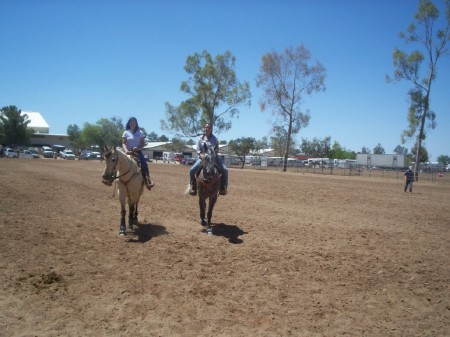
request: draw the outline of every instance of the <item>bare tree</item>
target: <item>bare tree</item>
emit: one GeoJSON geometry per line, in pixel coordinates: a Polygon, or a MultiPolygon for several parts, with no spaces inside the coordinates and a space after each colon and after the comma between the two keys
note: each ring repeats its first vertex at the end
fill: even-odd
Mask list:
{"type": "Polygon", "coordinates": [[[274,51],[263,55],[259,73],[256,82],[257,86],[264,88],[264,95],[260,103],[262,112],[269,106],[276,117],[274,128],[279,127],[283,128],[286,132],[287,137],[284,152],[283,171],[286,171],[287,165],[287,160],[292,141],[292,136],[298,133],[301,129],[309,124],[310,116],[308,111],[304,112],[300,109],[305,95],[309,95],[313,93],[325,90],[324,81],[326,73],[325,69],[320,62],[316,61],[315,65],[310,65],[311,53],[302,45],[295,48],[288,48],[282,53],[278,53],[274,51]]]}

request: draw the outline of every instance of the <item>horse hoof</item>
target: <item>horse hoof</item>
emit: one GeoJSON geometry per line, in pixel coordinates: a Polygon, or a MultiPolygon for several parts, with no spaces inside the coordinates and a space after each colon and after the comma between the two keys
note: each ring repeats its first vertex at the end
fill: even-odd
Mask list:
{"type": "Polygon", "coordinates": [[[119,234],[120,236],[124,236],[126,231],[126,228],[124,227],[120,227],[119,234]]]}
{"type": "Polygon", "coordinates": [[[208,226],[208,225],[206,220],[202,220],[201,222],[201,226],[205,227],[208,226]]]}

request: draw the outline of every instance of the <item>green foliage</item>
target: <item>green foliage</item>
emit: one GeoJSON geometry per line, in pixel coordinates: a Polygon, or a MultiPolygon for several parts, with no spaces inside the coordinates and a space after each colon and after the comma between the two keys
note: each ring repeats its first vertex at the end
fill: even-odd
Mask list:
{"type": "Polygon", "coordinates": [[[408,150],[407,148],[400,145],[396,145],[398,146],[392,151],[395,153],[401,155],[406,155],[408,154],[408,150]]]}
{"type": "Polygon", "coordinates": [[[267,138],[268,137],[264,137],[260,140],[257,140],[255,143],[255,150],[261,150],[268,149],[269,147],[269,142],[267,138]]]}
{"type": "Polygon", "coordinates": [[[383,147],[379,142],[374,148],[373,151],[374,154],[385,154],[385,151],[383,147]]]}
{"type": "Polygon", "coordinates": [[[67,133],[69,137],[69,141],[75,153],[78,153],[78,150],[82,149],[84,146],[81,135],[81,131],[79,127],[75,124],[76,125],[69,125],[67,128],[67,133]]]}
{"type": "Polygon", "coordinates": [[[394,74],[395,81],[405,80],[411,83],[413,87],[409,91],[410,105],[407,116],[408,122],[408,128],[404,130],[401,136],[402,143],[405,143],[407,139],[415,139],[417,144],[415,148],[416,154],[415,171],[424,157],[421,150],[422,146],[422,142],[426,137],[426,126],[429,129],[434,129],[436,125],[435,123],[436,113],[430,110],[430,100],[432,83],[437,78],[437,64],[440,58],[448,55],[448,49],[447,44],[450,39],[450,1],[445,1],[445,11],[446,25],[441,29],[436,29],[435,25],[439,17],[439,10],[431,0],[419,0],[417,13],[414,15],[415,22],[408,26],[406,33],[402,32],[398,36],[408,44],[414,44],[417,48],[409,52],[400,50],[396,47],[393,54],[394,74]],[[425,64],[424,68],[421,64],[425,64]]]}
{"type": "MultiPolygon", "coordinates": [[[[75,131],[79,128],[75,125],[69,126],[75,137],[76,144],[81,148],[87,148],[93,146],[100,146],[98,147],[108,146],[112,147],[120,146],[122,139],[121,139],[124,129],[121,117],[113,117],[109,119],[103,118],[97,121],[96,124],[84,123],[83,128],[78,135],[75,131]]],[[[68,129],[68,135],[69,133],[69,127],[68,129]]]]}
{"type": "Polygon", "coordinates": [[[249,137],[243,137],[235,140],[230,140],[228,144],[230,150],[236,154],[238,156],[242,163],[242,167],[244,166],[245,162],[245,157],[255,150],[256,139],[249,137]]]}
{"type": "Polygon", "coordinates": [[[12,146],[23,145],[29,145],[31,137],[34,132],[34,130],[26,128],[30,122],[27,114],[21,114],[21,110],[14,106],[4,106],[0,111],[0,139],[2,144],[7,144],[12,146]]]}
{"type": "MultiPolygon", "coordinates": [[[[425,146],[422,144],[420,151],[419,159],[419,163],[429,162],[429,157],[428,152],[425,146]]],[[[418,144],[416,143],[411,150],[411,153],[415,154],[418,150],[418,144]]]]}
{"type": "MultiPolygon", "coordinates": [[[[311,66],[311,53],[302,45],[295,48],[288,48],[282,53],[278,53],[274,51],[263,55],[262,61],[256,83],[258,87],[262,87],[264,91],[264,95],[261,101],[261,110],[264,111],[268,107],[276,117],[276,121],[273,128],[280,133],[280,128],[285,130],[286,139],[284,142],[283,156],[284,160],[283,171],[286,171],[287,158],[291,151],[293,145],[291,141],[292,137],[309,124],[310,117],[309,113],[301,110],[301,104],[305,95],[310,95],[315,92],[324,91],[325,68],[318,62],[311,66]]],[[[279,145],[283,143],[280,141],[275,144],[274,149],[277,151],[279,145]]],[[[281,139],[277,135],[275,138],[281,139]]]]}
{"type": "MultiPolygon", "coordinates": [[[[321,139],[314,137],[312,141],[308,141],[307,139],[303,138],[302,139],[301,147],[300,148],[302,153],[308,156],[315,157],[334,158],[334,150],[343,151],[339,144],[335,142],[332,148],[331,143],[331,138],[332,137],[328,136],[323,139],[321,139]]],[[[346,159],[345,157],[341,159],[346,159]]]]}
{"type": "Polygon", "coordinates": [[[214,132],[218,134],[231,128],[231,119],[239,115],[238,105],[250,105],[251,96],[248,82],[240,83],[237,79],[235,73],[235,58],[228,50],[222,55],[218,55],[214,58],[205,50],[201,54],[196,53],[187,57],[184,69],[188,73],[189,79],[181,83],[180,89],[190,97],[178,106],[174,106],[166,101],[166,120],[161,120],[161,127],[166,130],[174,130],[181,133],[188,138],[201,134],[205,123],[209,123],[213,126],[214,132]]]}
{"type": "Polygon", "coordinates": [[[367,147],[363,146],[361,150],[361,153],[364,154],[370,154],[371,152],[371,150],[367,147]]]}
{"type": "Polygon", "coordinates": [[[441,162],[444,166],[448,166],[446,165],[450,164],[450,156],[446,155],[441,155],[437,157],[437,160],[440,164],[441,162]]]}
{"type": "Polygon", "coordinates": [[[146,140],[150,142],[157,142],[158,140],[158,136],[155,132],[151,131],[153,132],[150,132],[147,136],[146,140]]]}
{"type": "Polygon", "coordinates": [[[169,138],[167,136],[163,135],[159,136],[157,141],[162,142],[169,142],[169,138]]]}
{"type": "Polygon", "coordinates": [[[291,138],[288,137],[288,131],[284,128],[280,126],[274,126],[273,131],[274,135],[270,139],[271,143],[271,147],[273,148],[275,156],[285,157],[285,160],[289,156],[295,154],[295,141],[291,138]],[[288,152],[286,156],[286,148],[288,152]]]}
{"type": "Polygon", "coordinates": [[[343,147],[336,141],[335,141],[333,145],[331,150],[332,156],[329,156],[329,158],[338,159],[356,159],[356,153],[343,147]]]}
{"type": "Polygon", "coordinates": [[[174,137],[171,142],[170,146],[171,150],[177,153],[182,153],[186,145],[186,142],[180,138],[174,137]]]}

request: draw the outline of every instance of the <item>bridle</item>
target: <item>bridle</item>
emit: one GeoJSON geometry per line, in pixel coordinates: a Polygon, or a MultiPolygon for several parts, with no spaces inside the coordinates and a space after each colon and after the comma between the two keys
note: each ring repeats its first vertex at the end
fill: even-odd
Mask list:
{"type": "Polygon", "coordinates": [[[201,161],[206,161],[206,160],[210,161],[206,165],[202,162],[203,168],[202,167],[203,172],[203,178],[197,177],[197,182],[207,188],[215,183],[220,177],[220,175],[216,174],[215,167],[215,154],[214,149],[212,149],[210,144],[209,143],[205,143],[204,147],[208,150],[207,151],[206,157],[201,161]],[[207,165],[212,166],[212,172],[207,172],[207,165]],[[205,176],[205,172],[207,176],[206,178],[205,176]]]}
{"type": "MultiPolygon", "coordinates": [[[[127,163],[128,165],[126,172],[119,175],[117,175],[118,169],[117,171],[117,167],[119,160],[118,161],[118,156],[116,153],[115,158],[111,158],[114,163],[114,165],[111,171],[111,175],[108,178],[108,180],[103,180],[104,184],[111,185],[113,181],[117,180],[118,179],[126,186],[134,177],[135,176],[139,174],[140,172],[139,170],[131,176],[128,180],[124,181],[123,177],[129,173],[131,171],[132,165],[131,163],[127,163]]],[[[110,150],[103,156],[105,157],[109,155],[113,156],[112,155],[112,150],[110,150]]]]}

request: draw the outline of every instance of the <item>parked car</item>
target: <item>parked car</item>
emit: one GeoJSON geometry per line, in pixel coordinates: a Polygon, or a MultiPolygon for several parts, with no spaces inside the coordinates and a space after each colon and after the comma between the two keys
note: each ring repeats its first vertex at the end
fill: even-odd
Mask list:
{"type": "Polygon", "coordinates": [[[72,150],[69,150],[67,149],[60,152],[60,154],[61,158],[69,160],[74,160],[75,158],[75,156],[72,150]]]}
{"type": "Polygon", "coordinates": [[[36,159],[40,158],[40,155],[39,154],[36,150],[32,149],[27,150],[30,151],[32,154],[34,159],[36,159]]]}
{"type": "Polygon", "coordinates": [[[101,154],[102,153],[98,152],[92,151],[94,152],[90,152],[95,156],[95,159],[100,160],[102,159],[101,154]]]}
{"type": "Polygon", "coordinates": [[[197,160],[197,158],[186,158],[186,160],[185,164],[188,165],[193,165],[197,160]]]}
{"type": "Polygon", "coordinates": [[[95,159],[95,155],[90,151],[85,150],[83,151],[82,151],[79,157],[79,160],[90,160],[95,159]]]}
{"type": "Polygon", "coordinates": [[[19,158],[30,159],[34,159],[33,153],[29,150],[25,150],[19,154],[19,158]]]}
{"type": "Polygon", "coordinates": [[[52,150],[51,149],[49,150],[50,149],[46,149],[41,153],[43,153],[43,157],[46,158],[53,158],[54,155],[52,150]]]}
{"type": "Polygon", "coordinates": [[[177,161],[181,163],[182,161],[183,159],[184,161],[184,157],[180,155],[177,155],[173,157],[173,161],[177,161]]]}
{"type": "Polygon", "coordinates": [[[15,158],[19,157],[17,155],[17,151],[10,148],[7,148],[4,152],[4,156],[10,158],[15,158]]]}

